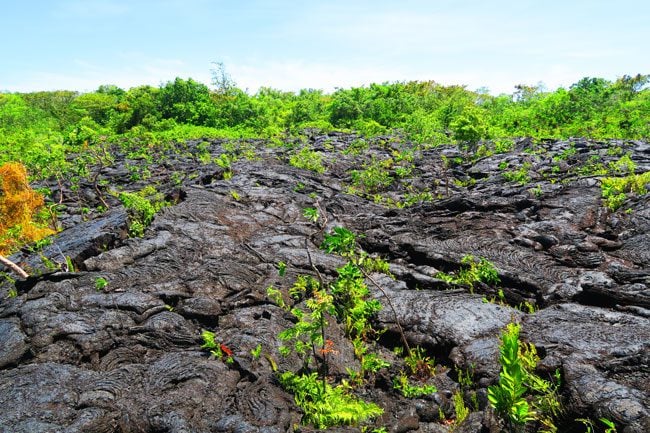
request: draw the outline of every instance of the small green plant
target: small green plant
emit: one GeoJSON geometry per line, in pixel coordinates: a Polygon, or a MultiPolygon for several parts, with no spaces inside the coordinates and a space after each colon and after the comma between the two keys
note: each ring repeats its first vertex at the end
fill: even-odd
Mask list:
{"type": "Polygon", "coordinates": [[[372,156],[371,161],[367,164],[365,164],[363,170],[354,170],[350,172],[352,186],[356,188],[362,188],[366,193],[371,194],[381,191],[390,186],[394,182],[394,178],[391,175],[389,170],[393,167],[394,162],[392,158],[380,160],[372,156]]]}
{"type": "Polygon", "coordinates": [[[501,334],[500,357],[501,371],[498,384],[488,387],[488,400],[497,413],[501,417],[509,431],[514,432],[523,431],[527,422],[536,421],[541,424],[543,431],[552,432],[557,430],[553,420],[563,412],[558,395],[558,390],[560,383],[560,374],[558,369],[555,373],[555,382],[543,379],[534,372],[539,360],[535,346],[519,341],[520,326],[516,323],[509,323],[501,334]]]}
{"type": "Polygon", "coordinates": [[[605,433],[617,433],[617,429],[615,423],[610,420],[606,418],[602,418],[598,419],[605,425],[605,433]]]}
{"type": "Polygon", "coordinates": [[[636,169],[636,163],[631,159],[629,154],[625,154],[616,161],[609,163],[608,166],[610,173],[615,174],[634,174],[636,169]]]}
{"type": "Polygon", "coordinates": [[[287,265],[284,261],[281,261],[277,263],[277,265],[278,273],[280,277],[284,277],[286,273],[287,265]]]}
{"type": "Polygon", "coordinates": [[[412,175],[413,169],[411,166],[394,166],[393,169],[396,177],[400,179],[404,179],[409,177],[412,175]]]}
{"type": "MultiPolygon", "coordinates": [[[[406,370],[401,370],[398,376],[393,379],[393,387],[401,392],[406,398],[414,398],[433,393],[437,391],[434,385],[426,384],[426,381],[435,375],[435,359],[428,356],[423,348],[416,346],[408,350],[404,360],[406,370]],[[410,379],[411,377],[415,378],[420,384],[418,385],[412,385],[410,379]]],[[[398,346],[393,349],[396,355],[401,356],[404,351],[404,347],[398,346]]]]}
{"type": "Polygon", "coordinates": [[[47,246],[49,246],[53,244],[53,238],[51,237],[48,237],[38,240],[29,246],[28,249],[32,252],[38,252],[42,250],[47,246]]]}
{"type": "Polygon", "coordinates": [[[403,207],[410,207],[415,205],[433,201],[433,195],[430,191],[426,190],[425,191],[415,192],[408,192],[404,194],[403,201],[403,207]]]}
{"type": "Polygon", "coordinates": [[[399,375],[393,379],[393,387],[399,391],[404,397],[409,398],[416,398],[435,393],[437,390],[435,386],[427,384],[416,385],[412,385],[409,379],[409,377],[405,372],[401,371],[399,375]]]}
{"type": "Polygon", "coordinates": [[[406,366],[409,368],[410,374],[421,380],[425,380],[435,375],[435,359],[427,355],[425,349],[416,345],[409,352],[404,359],[406,366]]]}
{"type": "Polygon", "coordinates": [[[356,426],[363,422],[379,416],[383,413],[382,409],[373,403],[363,401],[355,396],[343,385],[333,386],[328,383],[319,380],[317,373],[305,374],[297,374],[290,372],[286,372],[279,375],[279,380],[283,387],[294,394],[295,403],[304,411],[302,423],[307,424],[313,424],[318,430],[341,425],[356,426]]]}
{"type": "Polygon", "coordinates": [[[309,207],[310,208],[307,208],[303,209],[303,216],[307,219],[313,223],[316,223],[320,217],[318,209],[309,207]]]}
{"type": "Polygon", "coordinates": [[[577,154],[577,149],[576,149],[574,144],[572,143],[569,147],[556,155],[551,159],[555,162],[563,161],[566,161],[577,154]]]}
{"type": "Polygon", "coordinates": [[[68,272],[76,272],[76,268],[75,265],[70,256],[65,256],[65,263],[62,268],[63,271],[68,272]]]}
{"type": "Polygon", "coordinates": [[[360,258],[360,264],[362,269],[369,273],[376,272],[384,274],[394,278],[394,277],[390,271],[390,264],[385,260],[380,257],[375,257],[365,256],[360,258]]]}
{"type": "Polygon", "coordinates": [[[621,207],[628,197],[627,194],[631,193],[642,196],[648,193],[646,186],[650,181],[650,171],[640,174],[632,174],[625,177],[605,177],[601,179],[601,192],[604,204],[611,210],[614,211],[621,207]]]}
{"type": "Polygon", "coordinates": [[[366,140],[360,138],[354,140],[348,145],[346,149],[343,150],[343,154],[357,155],[361,154],[370,148],[370,143],[366,140]]]}
{"type": "Polygon", "coordinates": [[[274,303],[285,311],[289,311],[290,307],[285,300],[283,295],[281,291],[270,285],[266,290],[267,295],[274,303]]]}
{"type": "Polygon", "coordinates": [[[474,385],[474,366],[470,364],[470,367],[464,370],[460,368],[456,368],[457,378],[458,382],[462,389],[471,389],[474,385]]]}
{"type": "Polygon", "coordinates": [[[304,309],[293,307],[289,311],[294,317],[296,321],[292,326],[282,331],[278,337],[289,345],[280,347],[280,352],[285,356],[293,352],[302,357],[304,370],[309,368],[310,362],[314,361],[320,365],[319,370],[327,371],[327,363],[328,343],[326,332],[329,318],[336,313],[332,295],[320,287],[319,282],[310,276],[299,276],[288,294],[296,299],[306,299],[304,309]]]}
{"type": "MultiPolygon", "coordinates": [[[[610,420],[606,418],[598,418],[605,427],[604,433],[617,433],[617,429],[615,423],[610,420]]],[[[588,418],[579,418],[575,420],[580,422],[584,425],[585,429],[585,433],[595,433],[595,428],[593,420],[588,418]]]]}
{"type": "Polygon", "coordinates": [[[542,186],[538,184],[537,186],[528,190],[534,197],[539,198],[543,195],[543,191],[541,187],[542,186]]]}
{"type": "Polygon", "coordinates": [[[318,279],[311,276],[299,275],[286,296],[279,290],[271,286],[267,290],[267,295],[280,307],[294,316],[294,323],[279,333],[278,337],[284,344],[278,349],[284,357],[294,352],[303,361],[299,373],[285,372],[279,378],[284,388],[294,393],[295,400],[305,413],[303,422],[312,424],[318,428],[340,425],[355,425],[382,412],[378,406],[358,399],[350,394],[352,386],[364,383],[367,377],[390,365],[370,350],[369,337],[376,335],[368,319],[382,307],[379,302],[368,298],[369,292],[365,283],[361,263],[368,258],[367,254],[357,251],[355,233],[339,226],[325,235],[321,248],[330,253],[335,253],[347,258],[347,263],[338,269],[338,277],[328,284],[317,271],[318,279]],[[342,380],[339,385],[333,386],[328,381],[328,358],[339,353],[334,341],[327,337],[330,324],[336,321],[341,323],[360,363],[360,372],[348,368],[349,380],[342,380]]]}
{"type": "Polygon", "coordinates": [[[497,285],[500,281],[497,270],[492,262],[482,257],[477,259],[473,255],[467,254],[461,260],[461,267],[456,275],[442,272],[437,273],[435,277],[449,283],[469,286],[471,294],[473,292],[476,284],[481,283],[489,285],[497,285]]]}
{"type": "Polygon", "coordinates": [[[470,157],[472,161],[476,161],[482,158],[492,156],[494,153],[486,143],[478,145],[478,146],[474,152],[470,157]]]}
{"type": "Polygon", "coordinates": [[[313,150],[308,146],[304,146],[296,153],[295,153],[290,157],[289,162],[294,167],[313,171],[320,174],[325,172],[325,167],[323,166],[321,153],[313,150]]]}
{"type": "Polygon", "coordinates": [[[208,151],[204,151],[204,152],[199,153],[198,158],[201,163],[201,164],[206,165],[211,163],[212,162],[212,158],[210,153],[208,151]]]}
{"type": "Polygon", "coordinates": [[[524,396],[527,390],[525,383],[526,375],[519,354],[519,325],[511,322],[503,332],[501,336],[500,356],[499,361],[502,368],[498,385],[488,387],[488,399],[490,403],[505,422],[509,431],[519,431],[527,422],[535,419],[535,415],[524,396]]]}
{"type": "Polygon", "coordinates": [[[612,156],[618,156],[622,154],[623,154],[623,149],[619,146],[611,146],[607,148],[607,155],[612,156]]]}
{"type": "Polygon", "coordinates": [[[514,147],[514,142],[510,139],[496,139],[498,140],[494,140],[494,152],[498,154],[510,152],[514,147]]]}
{"type": "Polygon", "coordinates": [[[99,277],[95,279],[95,288],[98,290],[102,290],[108,286],[108,281],[103,277],[99,277]]]}
{"type": "Polygon", "coordinates": [[[17,297],[18,293],[18,292],[15,286],[16,280],[9,275],[8,273],[4,272],[0,272],[0,281],[4,280],[5,281],[9,283],[10,287],[8,291],[7,297],[9,298],[13,298],[17,297]]]}
{"type": "Polygon", "coordinates": [[[537,305],[528,301],[525,301],[515,306],[515,308],[521,311],[526,313],[531,314],[535,313],[538,309],[537,305]]]}
{"type": "Polygon", "coordinates": [[[344,323],[346,335],[351,338],[359,337],[365,340],[371,330],[369,319],[375,314],[381,310],[381,304],[376,300],[368,300],[369,292],[368,288],[364,281],[364,276],[359,267],[355,264],[348,262],[344,266],[337,269],[338,277],[331,285],[331,293],[334,297],[336,301],[336,310],[338,315],[344,323]]]}
{"type": "Polygon", "coordinates": [[[589,176],[598,176],[607,175],[608,171],[601,161],[601,157],[597,154],[592,154],[582,166],[576,168],[575,170],[578,175],[589,176]]]}
{"type": "Polygon", "coordinates": [[[497,284],[501,281],[498,276],[498,272],[493,263],[482,257],[477,260],[471,255],[466,255],[461,260],[461,264],[465,265],[470,267],[465,267],[460,270],[458,276],[460,280],[472,288],[474,283],[481,282],[487,284],[497,284]]]}
{"type": "Polygon", "coordinates": [[[233,353],[232,350],[222,343],[217,343],[215,333],[210,331],[204,330],[201,335],[204,342],[201,347],[201,348],[209,350],[211,355],[223,361],[227,364],[231,364],[234,363],[233,353]]]}
{"type": "Polygon", "coordinates": [[[185,174],[181,172],[177,171],[171,172],[170,179],[173,185],[178,186],[182,184],[184,177],[185,179],[185,174]]]}
{"type": "Polygon", "coordinates": [[[345,257],[350,257],[354,252],[356,245],[356,237],[354,233],[343,227],[335,227],[332,232],[325,234],[321,249],[325,250],[328,253],[335,253],[345,257]]]}
{"type": "Polygon", "coordinates": [[[53,260],[49,259],[48,257],[43,254],[40,254],[39,256],[46,269],[50,271],[55,271],[61,269],[61,265],[53,260]]]}
{"type": "Polygon", "coordinates": [[[133,237],[143,237],[144,231],[151,223],[155,214],[164,207],[170,204],[164,200],[161,194],[156,191],[154,187],[147,187],[136,193],[128,192],[123,192],[119,193],[118,198],[129,213],[129,234],[133,237]]]}
{"type": "Polygon", "coordinates": [[[503,290],[504,289],[498,288],[496,297],[494,296],[489,297],[491,298],[483,297],[482,300],[485,303],[489,303],[501,305],[507,305],[505,294],[503,290]]]}
{"type": "Polygon", "coordinates": [[[458,390],[453,394],[454,409],[455,413],[455,419],[454,424],[459,425],[466,419],[470,412],[469,408],[465,404],[462,391],[458,390]]]}
{"type": "Polygon", "coordinates": [[[233,174],[232,168],[232,164],[237,158],[227,153],[221,153],[214,161],[218,166],[224,169],[224,173],[223,176],[224,180],[229,180],[232,178],[233,174]]]}
{"type": "Polygon", "coordinates": [[[361,368],[357,375],[358,381],[362,383],[364,378],[367,373],[373,374],[384,368],[389,367],[390,363],[381,358],[378,354],[369,350],[369,345],[359,336],[357,336],[352,340],[355,356],[360,362],[361,368]]]}
{"type": "Polygon", "coordinates": [[[232,198],[236,201],[240,201],[241,199],[241,195],[235,190],[230,190],[230,194],[232,198]]]}
{"type": "Polygon", "coordinates": [[[515,182],[521,185],[525,185],[529,183],[531,179],[529,174],[529,170],[530,170],[532,166],[530,162],[525,162],[521,167],[516,170],[503,172],[502,174],[505,179],[510,182],[515,182]]]}
{"type": "Polygon", "coordinates": [[[459,187],[466,188],[476,185],[477,180],[471,177],[466,178],[468,179],[462,180],[458,179],[454,179],[454,184],[459,187]]]}
{"type": "Polygon", "coordinates": [[[262,349],[262,345],[260,342],[255,348],[251,350],[251,355],[253,359],[254,360],[258,360],[261,356],[262,349]]]}
{"type": "Polygon", "coordinates": [[[458,368],[455,369],[457,374],[458,382],[460,386],[460,391],[468,394],[474,410],[478,412],[479,408],[478,396],[474,388],[474,366],[470,365],[467,369],[463,370],[458,368]]]}

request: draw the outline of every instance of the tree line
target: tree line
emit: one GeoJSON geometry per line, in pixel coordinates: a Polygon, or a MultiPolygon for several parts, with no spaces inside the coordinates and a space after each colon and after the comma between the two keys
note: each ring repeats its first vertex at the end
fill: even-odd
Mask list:
{"type": "Polygon", "coordinates": [[[333,130],[353,130],[368,136],[400,133],[415,142],[433,146],[445,143],[475,143],[481,140],[518,137],[547,138],[564,138],[571,137],[639,139],[650,137],[650,75],[623,76],[614,81],[598,78],[584,78],[567,88],[547,91],[541,86],[517,85],[513,93],[494,96],[482,91],[472,91],[460,85],[445,86],[432,81],[393,82],[337,90],[331,93],[310,89],[292,93],[264,87],[252,95],[238,88],[221,68],[213,72],[213,88],[194,80],[178,78],[159,86],[140,86],[126,90],[113,85],[102,85],[94,92],[48,91],[25,93],[0,93],[0,162],[21,161],[35,174],[44,168],[64,163],[66,154],[98,140],[130,139],[148,142],[207,137],[251,137],[274,138],[296,134],[306,129],[315,129],[325,132],[333,130]]]}

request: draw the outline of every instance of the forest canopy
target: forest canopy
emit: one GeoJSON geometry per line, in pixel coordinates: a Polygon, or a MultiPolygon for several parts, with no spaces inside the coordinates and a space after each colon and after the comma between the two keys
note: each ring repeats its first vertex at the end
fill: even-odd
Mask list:
{"type": "Polygon", "coordinates": [[[102,85],[95,92],[51,91],[0,94],[0,163],[19,160],[28,167],[32,176],[41,177],[66,172],[66,155],[100,141],[129,141],[150,144],[195,138],[224,138],[257,137],[273,139],[311,129],[327,132],[333,130],[353,130],[368,136],[399,133],[415,142],[433,146],[446,143],[476,143],[482,140],[521,137],[558,139],[578,136],[596,139],[637,139],[650,137],[650,75],[624,76],[614,81],[598,78],[584,78],[569,87],[546,92],[541,86],[518,85],[512,94],[495,96],[456,85],[447,86],[431,81],[394,82],[337,90],[331,94],[309,88],[296,93],[263,87],[253,95],[239,89],[220,68],[213,76],[213,88],[192,79],[177,78],[158,87],[140,86],[125,90],[112,85],[102,85]]]}

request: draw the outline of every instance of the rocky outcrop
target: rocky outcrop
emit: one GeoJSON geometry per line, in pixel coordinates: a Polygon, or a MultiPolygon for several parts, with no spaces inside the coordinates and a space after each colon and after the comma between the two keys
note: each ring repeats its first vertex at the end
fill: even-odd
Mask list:
{"type": "MultiPolygon", "coordinates": [[[[234,162],[232,179],[225,179],[220,166],[198,163],[191,153],[170,153],[150,164],[151,179],[131,183],[118,157],[116,167],[103,169],[102,177],[116,187],[133,190],[152,183],[179,203],[161,210],[142,238],[127,239],[127,214],[110,194],[105,197],[114,208],[83,221],[74,210],[83,207],[72,195],[60,219],[66,229],[41,253],[23,252],[12,259],[27,264],[35,276],[14,284],[4,282],[0,310],[0,431],[17,432],[282,432],[292,430],[302,417],[291,396],[278,385],[274,370],[296,370],[297,357],[280,355],[278,334],[291,324],[291,317],[267,298],[266,287],[288,288],[300,274],[333,276],[342,259],[318,249],[324,233],[302,215],[305,208],[319,206],[328,229],[342,225],[360,235],[360,243],[367,252],[385,256],[396,279],[373,273],[383,292],[369,284],[373,296],[385,305],[373,323],[385,330],[377,350],[394,365],[357,392],[383,407],[386,413],[375,422],[391,431],[446,432],[452,427],[440,422],[440,412],[453,419],[452,393],[459,389],[456,369],[472,369],[479,406],[456,431],[479,432],[495,425],[485,397],[485,388],[497,381],[499,332],[512,319],[522,323],[522,338],[536,345],[540,355],[539,374],[561,371],[564,414],[558,423],[570,427],[575,417],[605,417],[617,423],[620,433],[650,432],[650,254],[650,208],[646,197],[633,197],[616,213],[603,206],[597,178],[572,172],[596,154],[606,164],[617,158],[606,151],[616,146],[630,153],[640,172],[650,170],[649,146],[635,142],[594,143],[585,141],[540,143],[531,154],[522,151],[532,144],[523,142],[512,152],[448,163],[463,153],[451,148],[415,151],[410,176],[378,192],[396,203],[408,194],[427,191],[433,199],[416,201],[410,207],[386,206],[347,192],[353,181],[351,170],[361,170],[369,158],[392,159],[409,144],[392,137],[377,138],[362,156],[346,151],[357,136],[333,135],[311,137],[311,148],[322,152],[326,173],[319,174],[287,165],[289,148],[266,148],[259,142],[239,144],[256,150],[257,159],[234,162]],[[392,388],[391,376],[403,362],[390,351],[398,343],[398,321],[410,344],[423,347],[439,364],[434,380],[439,392],[424,398],[407,399],[392,388]],[[487,258],[497,268],[504,296],[498,298],[495,287],[479,284],[471,290],[442,281],[437,272],[455,272],[466,254],[487,258]],[[234,355],[232,365],[213,358],[201,346],[201,330],[212,330],[234,355]],[[524,186],[503,179],[502,161],[514,167],[528,161],[530,181],[524,186]],[[552,177],[544,177],[555,163],[552,158],[571,146],[577,150],[552,177]],[[68,256],[76,266],[73,273],[47,269],[41,256],[62,264],[68,256]],[[278,262],[287,263],[286,276],[278,275],[278,262]],[[179,185],[171,172],[185,173],[179,185]],[[262,357],[250,355],[261,344],[262,357]]],[[[332,327],[338,354],[332,357],[331,375],[342,375],[358,362],[338,325],[332,327]]],[[[215,158],[224,151],[224,142],[212,141],[208,149],[215,158]]],[[[99,203],[89,184],[86,207],[99,203]]]]}

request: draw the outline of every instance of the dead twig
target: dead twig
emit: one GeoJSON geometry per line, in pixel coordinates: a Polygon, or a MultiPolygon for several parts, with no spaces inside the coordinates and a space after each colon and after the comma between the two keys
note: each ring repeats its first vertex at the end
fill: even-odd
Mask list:
{"type": "Polygon", "coordinates": [[[0,263],[1,263],[24,279],[28,278],[29,276],[22,268],[7,258],[1,255],[0,256],[0,263]]]}
{"type": "Polygon", "coordinates": [[[411,349],[406,338],[403,328],[400,322],[395,308],[390,298],[387,293],[375,279],[368,273],[362,268],[360,268],[365,277],[382,293],[388,304],[393,314],[395,323],[398,329],[399,334],[406,349],[408,355],[411,356],[411,349]]]}

